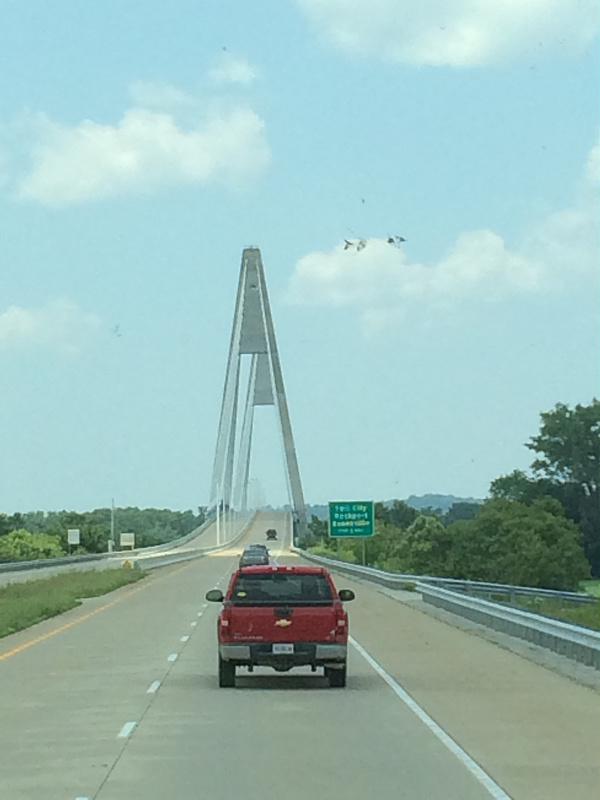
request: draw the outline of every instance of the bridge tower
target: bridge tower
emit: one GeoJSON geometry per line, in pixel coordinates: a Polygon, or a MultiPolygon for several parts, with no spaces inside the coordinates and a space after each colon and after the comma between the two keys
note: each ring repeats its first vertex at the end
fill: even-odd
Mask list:
{"type": "Polygon", "coordinates": [[[293,507],[294,541],[306,528],[306,510],[271,312],[260,249],[253,247],[244,249],[242,259],[222,401],[211,487],[211,506],[221,504],[226,508],[246,509],[255,406],[274,405],[278,417],[283,443],[287,481],[293,507]],[[239,426],[241,359],[245,354],[251,357],[243,414],[239,426]]]}

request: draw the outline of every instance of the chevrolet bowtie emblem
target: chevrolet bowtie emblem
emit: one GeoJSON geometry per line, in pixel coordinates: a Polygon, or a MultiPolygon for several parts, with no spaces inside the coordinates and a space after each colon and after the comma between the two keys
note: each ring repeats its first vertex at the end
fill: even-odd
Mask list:
{"type": "Polygon", "coordinates": [[[292,623],[292,621],[287,619],[280,619],[275,622],[276,627],[277,626],[284,627],[290,626],[292,623]]]}

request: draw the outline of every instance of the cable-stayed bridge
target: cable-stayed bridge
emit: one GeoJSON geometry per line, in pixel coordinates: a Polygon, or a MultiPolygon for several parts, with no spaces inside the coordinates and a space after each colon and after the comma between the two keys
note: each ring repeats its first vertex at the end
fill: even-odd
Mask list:
{"type": "Polygon", "coordinates": [[[243,252],[219,422],[210,496],[212,507],[245,511],[248,507],[248,489],[254,426],[254,412],[257,406],[272,406],[277,416],[284,454],[285,474],[295,534],[303,532],[306,526],[306,510],[279,355],[260,250],[256,248],[247,248],[243,252]],[[247,356],[250,360],[245,393],[241,381],[242,359],[247,356]]]}

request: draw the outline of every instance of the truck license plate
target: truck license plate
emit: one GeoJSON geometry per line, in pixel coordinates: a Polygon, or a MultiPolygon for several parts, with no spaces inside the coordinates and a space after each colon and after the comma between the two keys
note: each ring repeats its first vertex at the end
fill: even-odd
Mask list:
{"type": "Polygon", "coordinates": [[[272,645],[272,654],[294,654],[294,644],[281,644],[277,643],[272,645]]]}

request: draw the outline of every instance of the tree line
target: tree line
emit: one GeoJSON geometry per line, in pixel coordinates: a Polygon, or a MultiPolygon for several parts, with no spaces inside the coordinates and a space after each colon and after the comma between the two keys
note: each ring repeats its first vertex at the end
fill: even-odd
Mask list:
{"type": "MultiPolygon", "coordinates": [[[[67,554],[70,549],[73,554],[99,553],[107,551],[111,530],[111,508],[102,508],[87,512],[66,511],[50,512],[38,511],[8,515],[0,513],[0,560],[6,561],[53,557],[67,554]],[[80,529],[80,545],[72,548],[68,547],[67,534],[68,529],[80,529]]],[[[146,547],[165,543],[186,535],[203,523],[206,518],[206,509],[201,507],[196,511],[173,511],[169,509],[127,507],[114,509],[115,537],[118,546],[120,532],[135,533],[135,547],[146,547]]]]}
{"type": "MultiPolygon", "coordinates": [[[[528,474],[519,469],[493,480],[490,489],[490,497],[482,503],[455,503],[445,514],[436,509],[416,510],[399,499],[390,505],[375,504],[375,535],[365,541],[366,560],[369,565],[391,571],[562,589],[576,589],[581,579],[600,576],[600,506],[598,500],[598,486],[600,455],[600,402],[595,398],[589,406],[577,405],[572,409],[560,402],[552,410],[541,414],[540,432],[525,444],[536,455],[528,474]]],[[[324,554],[332,554],[354,562],[361,561],[363,543],[359,540],[332,540],[328,538],[328,522],[313,516],[302,544],[324,554]]]]}

